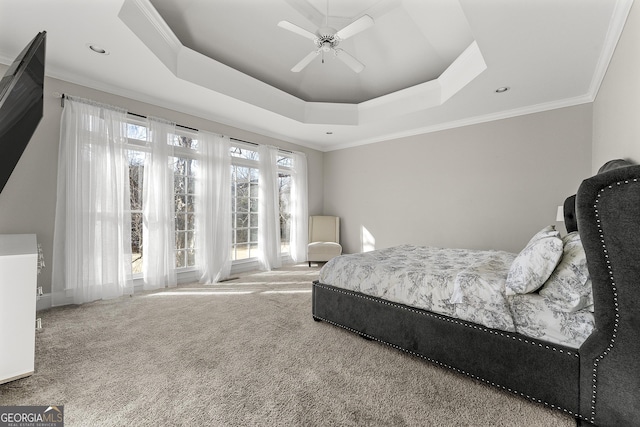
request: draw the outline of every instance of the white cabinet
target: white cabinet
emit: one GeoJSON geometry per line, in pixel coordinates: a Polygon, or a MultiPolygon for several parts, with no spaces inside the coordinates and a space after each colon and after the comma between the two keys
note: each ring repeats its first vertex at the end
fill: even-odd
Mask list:
{"type": "Polygon", "coordinates": [[[38,248],[35,234],[12,234],[8,235],[0,235],[0,384],[30,375],[34,372],[35,342],[35,321],[38,263],[38,248]]]}

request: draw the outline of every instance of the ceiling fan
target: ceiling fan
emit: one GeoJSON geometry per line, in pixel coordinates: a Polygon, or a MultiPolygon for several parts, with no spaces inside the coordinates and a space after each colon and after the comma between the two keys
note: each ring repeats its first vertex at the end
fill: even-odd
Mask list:
{"type": "Polygon", "coordinates": [[[328,26],[328,11],[325,20],[325,26],[318,29],[315,34],[307,30],[287,21],[279,21],[278,26],[285,29],[312,40],[317,47],[290,70],[293,72],[299,72],[312,62],[315,57],[322,53],[324,63],[324,53],[333,52],[334,56],[340,59],[356,73],[360,73],[366,66],[342,49],[337,47],[341,41],[345,40],[361,32],[370,27],[374,24],[374,19],[367,15],[364,15],[338,31],[328,26]]]}

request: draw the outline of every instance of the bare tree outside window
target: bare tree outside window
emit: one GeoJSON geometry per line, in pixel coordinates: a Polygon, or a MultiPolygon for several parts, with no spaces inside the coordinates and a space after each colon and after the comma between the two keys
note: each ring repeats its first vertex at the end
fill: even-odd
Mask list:
{"type": "Polygon", "coordinates": [[[248,167],[244,166],[232,165],[231,170],[232,177],[231,181],[232,205],[232,260],[248,259],[257,256],[258,240],[258,184],[259,172],[257,168],[248,167]]]}
{"type": "Polygon", "coordinates": [[[132,274],[142,273],[143,243],[143,188],[144,166],[144,153],[133,150],[128,150],[129,172],[130,198],[131,220],[131,240],[132,262],[132,274]]]}
{"type": "MultiPolygon", "coordinates": [[[[184,135],[170,135],[167,143],[174,146],[175,156],[166,160],[171,162],[174,178],[173,190],[175,207],[174,212],[176,245],[175,249],[176,269],[195,268],[196,250],[195,226],[196,220],[195,197],[196,179],[198,171],[198,162],[196,156],[198,140],[184,135]]],[[[143,270],[144,254],[143,227],[143,209],[144,169],[145,157],[148,151],[146,126],[130,122],[127,129],[129,150],[127,151],[129,166],[131,229],[132,274],[140,274],[143,270]]]]}
{"type": "MultiPolygon", "coordinates": [[[[195,266],[197,249],[196,244],[196,183],[198,167],[198,161],[191,157],[173,157],[174,186],[175,230],[176,246],[175,250],[176,268],[191,268],[195,266]]],[[[198,141],[185,136],[176,135],[174,139],[174,145],[189,149],[195,149],[198,141]]]]}
{"type": "MultiPolygon", "coordinates": [[[[174,213],[175,231],[175,260],[177,270],[195,268],[197,251],[196,226],[197,211],[196,200],[196,187],[199,163],[197,155],[198,141],[190,136],[178,134],[169,136],[167,143],[174,146],[174,156],[168,159],[173,172],[174,213]]],[[[257,257],[258,241],[258,209],[259,152],[248,145],[232,146],[230,153],[232,157],[231,175],[232,229],[232,245],[230,249],[233,262],[257,257]]],[[[128,129],[128,151],[130,191],[132,268],[134,274],[141,274],[144,260],[143,215],[144,162],[148,151],[147,128],[141,124],[130,123],[128,129]]],[[[291,179],[292,157],[280,154],[277,159],[279,196],[278,200],[281,246],[281,251],[284,255],[289,252],[290,243],[291,201],[291,179]]]]}
{"type": "Polygon", "coordinates": [[[280,227],[281,249],[281,253],[289,253],[290,243],[290,234],[291,212],[290,200],[291,190],[291,173],[279,172],[278,176],[279,198],[279,215],[280,227]]]}

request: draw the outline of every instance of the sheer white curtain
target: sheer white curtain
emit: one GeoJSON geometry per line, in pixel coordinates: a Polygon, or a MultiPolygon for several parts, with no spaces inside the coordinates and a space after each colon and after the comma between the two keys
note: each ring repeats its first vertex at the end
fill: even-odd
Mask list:
{"type": "Polygon", "coordinates": [[[147,142],[150,150],[145,157],[143,187],[143,269],[144,289],[154,289],[177,286],[177,280],[175,254],[174,184],[173,165],[173,145],[168,143],[175,134],[175,124],[155,118],[148,118],[147,142]]]}
{"type": "Polygon", "coordinates": [[[58,165],[57,194],[52,274],[52,305],[77,304],[103,299],[115,298],[134,291],[131,276],[130,213],[128,161],[125,145],[127,133],[126,111],[77,98],[66,97],[62,116],[58,165]]]}
{"type": "Polygon", "coordinates": [[[198,137],[200,154],[198,185],[198,227],[197,231],[198,245],[198,264],[201,268],[200,283],[213,283],[229,277],[231,266],[231,235],[232,231],[231,204],[231,171],[230,142],[229,137],[200,132],[198,137]]]}
{"type": "Polygon", "coordinates": [[[277,161],[278,149],[272,146],[260,145],[258,149],[259,155],[259,200],[258,223],[258,258],[261,269],[270,270],[281,266],[280,251],[281,240],[280,236],[279,213],[279,203],[278,180],[277,161]]]}
{"type": "Polygon", "coordinates": [[[307,168],[307,160],[305,154],[294,152],[292,156],[293,160],[292,169],[291,206],[290,241],[290,255],[293,261],[297,263],[306,261],[308,240],[308,191],[307,168]]]}

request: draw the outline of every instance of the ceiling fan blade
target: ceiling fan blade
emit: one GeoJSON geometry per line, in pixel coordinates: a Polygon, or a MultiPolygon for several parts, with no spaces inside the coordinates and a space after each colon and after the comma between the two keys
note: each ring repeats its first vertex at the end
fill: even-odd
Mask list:
{"type": "Polygon", "coordinates": [[[351,68],[354,72],[359,73],[365,69],[365,65],[363,64],[354,57],[342,49],[335,49],[335,55],[351,68]]]}
{"type": "Polygon", "coordinates": [[[279,21],[278,26],[302,36],[310,39],[315,41],[317,38],[317,36],[309,31],[287,21],[279,21]]]}
{"type": "Polygon", "coordinates": [[[318,49],[317,51],[313,51],[310,53],[291,69],[292,72],[299,72],[312,62],[313,59],[318,55],[319,51],[318,49]]]}
{"type": "Polygon", "coordinates": [[[303,17],[316,26],[314,27],[321,27],[325,25],[325,15],[313,6],[308,1],[304,0],[283,0],[287,3],[303,17]]]}
{"type": "Polygon", "coordinates": [[[374,19],[367,15],[364,15],[358,19],[345,27],[339,31],[335,35],[341,40],[345,40],[350,37],[374,25],[374,19]]]}

